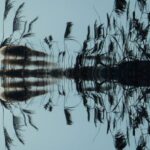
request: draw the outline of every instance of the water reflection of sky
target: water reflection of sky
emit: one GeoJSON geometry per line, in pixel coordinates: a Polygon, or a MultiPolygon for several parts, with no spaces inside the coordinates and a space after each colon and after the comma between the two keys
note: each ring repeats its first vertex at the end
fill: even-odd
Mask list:
{"type": "MultiPolygon", "coordinates": [[[[113,141],[111,136],[106,136],[106,124],[96,128],[93,121],[87,123],[87,115],[82,104],[72,111],[73,122],[74,122],[72,126],[67,126],[65,120],[63,107],[64,103],[64,97],[57,97],[59,100],[56,106],[52,112],[48,112],[44,110],[41,106],[44,101],[44,96],[35,98],[33,102],[29,105],[25,103],[25,107],[35,110],[35,115],[33,115],[34,122],[38,126],[39,130],[38,132],[30,127],[25,129],[23,133],[26,145],[22,145],[16,141],[12,149],[19,150],[27,150],[34,149],[38,150],[45,149],[60,150],[58,149],[71,150],[82,150],[87,149],[85,150],[109,149],[113,150],[113,141]]],[[[81,0],[44,0],[40,1],[34,0],[31,1],[27,0],[23,13],[25,14],[26,18],[30,20],[34,18],[35,16],[39,16],[39,19],[34,28],[36,35],[35,39],[33,39],[33,44],[36,48],[40,46],[39,41],[44,38],[44,36],[51,34],[53,35],[54,39],[61,42],[63,39],[64,32],[66,25],[66,21],[72,21],[74,24],[73,32],[74,30],[74,35],[78,40],[82,40],[85,38],[87,26],[89,24],[93,25],[94,21],[99,18],[98,17],[94,9],[95,7],[99,14],[102,22],[106,20],[106,12],[111,12],[113,4],[113,0],[81,0]]],[[[79,103],[79,98],[74,86],[66,101],[72,100],[74,104],[79,103]]],[[[11,118],[9,113],[5,113],[5,120],[6,126],[11,127],[11,118]]],[[[70,87],[70,83],[62,81],[61,85],[65,86],[65,87],[68,92],[68,84],[70,87]]],[[[55,98],[55,90],[53,94],[52,92],[52,97],[55,98]]],[[[2,149],[5,149],[3,144],[2,149]]],[[[16,3],[22,2],[21,0],[16,3]]]]}

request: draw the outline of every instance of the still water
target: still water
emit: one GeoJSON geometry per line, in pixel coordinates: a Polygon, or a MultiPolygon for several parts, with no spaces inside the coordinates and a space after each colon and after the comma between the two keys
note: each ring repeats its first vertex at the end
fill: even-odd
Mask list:
{"type": "Polygon", "coordinates": [[[26,3],[28,8],[24,13],[30,21],[29,23],[22,19],[21,13],[25,3],[20,2],[16,7],[15,16],[11,16],[7,24],[7,15],[12,8],[11,1],[7,0],[4,3],[4,14],[2,32],[2,40],[0,50],[1,65],[0,76],[1,121],[0,128],[1,149],[15,150],[46,149],[60,150],[58,149],[73,150],[90,150],[105,149],[112,150],[133,149],[142,150],[150,148],[149,141],[150,128],[149,109],[149,105],[150,81],[149,77],[150,73],[149,64],[149,37],[148,33],[150,18],[145,19],[149,13],[146,3],[142,1],[138,1],[135,5],[131,3],[131,7],[124,0],[120,3],[116,0],[113,13],[105,15],[110,13],[113,7],[113,2],[111,1],[110,6],[104,1],[69,1],[49,1],[44,0],[43,3],[35,1],[26,3]],[[30,18],[35,12],[41,19],[35,28],[35,33],[42,39],[38,40],[32,36],[32,26],[39,18],[30,18]],[[6,30],[9,23],[12,23],[12,31],[6,30]],[[118,17],[125,11],[126,14],[118,22],[118,17]],[[127,12],[134,6],[134,12],[127,12]],[[20,30],[21,22],[23,27],[20,30]],[[117,12],[117,16],[112,14],[117,12]],[[102,20],[107,23],[101,23],[102,20]],[[41,12],[41,7],[44,8],[41,12]]]}

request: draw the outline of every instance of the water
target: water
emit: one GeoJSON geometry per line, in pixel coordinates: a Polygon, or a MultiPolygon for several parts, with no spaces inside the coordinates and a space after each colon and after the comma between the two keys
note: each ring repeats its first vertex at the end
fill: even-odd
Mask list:
{"type": "MultiPolygon", "coordinates": [[[[131,4],[131,8],[135,9],[136,13],[130,12],[128,17],[127,10],[122,17],[119,16],[125,9],[128,5],[123,0],[122,7],[115,6],[115,12],[119,14],[105,14],[104,24],[102,23],[97,8],[98,4],[102,4],[106,6],[105,2],[94,1],[79,1],[73,2],[64,1],[60,2],[56,1],[50,3],[45,0],[42,4],[38,2],[33,2],[25,12],[26,16],[29,13],[37,12],[44,15],[35,29],[37,33],[43,40],[37,41],[33,38],[25,38],[33,34],[25,29],[26,22],[19,22],[13,27],[13,32],[6,31],[7,21],[4,22],[2,30],[4,36],[1,44],[0,53],[1,62],[0,81],[1,115],[0,136],[2,142],[1,149],[20,149],[24,150],[29,149],[52,149],[56,150],[61,149],[85,150],[110,149],[149,149],[149,136],[150,132],[149,113],[149,89],[150,81],[149,77],[150,73],[149,64],[149,17],[147,20],[148,10],[143,3],[131,4]],[[20,30],[21,23],[24,25],[24,31],[20,30]],[[55,28],[56,34],[50,36],[55,28]],[[93,16],[91,10],[96,14],[96,18],[93,16]],[[42,25],[44,19],[47,24],[42,25]],[[52,17],[49,22],[47,17],[52,17]],[[39,11],[43,5],[43,11],[39,11]],[[54,38],[58,37],[59,42],[54,38]],[[77,32],[71,31],[76,29],[77,32]],[[59,10],[53,10],[54,8],[59,10]],[[46,10],[49,10],[47,14],[46,10]]],[[[20,12],[23,5],[18,4],[20,12]]],[[[12,19],[10,14],[10,19],[8,22],[12,19]]]]}
{"type": "MultiPolygon", "coordinates": [[[[118,139],[120,143],[124,141],[126,146],[127,143],[129,148],[137,146],[136,145],[141,142],[141,146],[146,141],[148,141],[149,127],[149,107],[147,106],[148,102],[149,88],[144,86],[145,82],[137,82],[137,84],[133,86],[135,79],[138,78],[138,74],[131,73],[127,74],[130,78],[128,78],[128,82],[123,78],[119,76],[119,72],[124,71],[126,67],[123,63],[117,67],[113,68],[108,67],[107,70],[94,67],[94,75],[92,74],[93,67],[89,67],[73,68],[68,70],[64,70],[57,68],[49,67],[41,70],[40,66],[29,69],[25,64],[22,69],[13,67],[9,72],[6,65],[2,64],[2,68],[6,69],[1,72],[2,80],[1,86],[2,90],[1,97],[2,119],[2,133],[5,133],[3,138],[5,146],[8,147],[13,143],[18,143],[20,149],[21,142],[25,146],[21,149],[30,149],[30,148],[38,145],[38,148],[43,148],[41,147],[59,149],[58,145],[66,149],[68,149],[75,144],[74,148],[85,149],[83,148],[91,149],[94,147],[95,150],[98,146],[108,147],[109,150],[113,146],[115,150],[115,139],[118,139]],[[143,84],[143,87],[136,87],[138,84],[143,84]],[[82,76],[86,71],[89,76],[82,76]],[[109,145],[105,144],[108,139],[109,137],[109,145]],[[113,74],[109,74],[111,70],[113,74]],[[98,77],[102,75],[102,79],[98,77]],[[132,144],[135,139],[135,144],[132,144]],[[133,75],[135,78],[132,80],[133,75]],[[78,73],[76,76],[76,70],[78,73]],[[114,75],[117,73],[118,76],[114,75]]],[[[140,68],[143,63],[146,66],[147,61],[129,61],[130,66],[136,62],[140,68]]],[[[26,60],[26,63],[31,62],[36,60],[32,59],[26,60]]],[[[42,57],[48,57],[43,52],[42,57]]],[[[26,58],[22,57],[20,60],[26,58]]],[[[38,59],[39,55],[35,58],[38,59]]]]}

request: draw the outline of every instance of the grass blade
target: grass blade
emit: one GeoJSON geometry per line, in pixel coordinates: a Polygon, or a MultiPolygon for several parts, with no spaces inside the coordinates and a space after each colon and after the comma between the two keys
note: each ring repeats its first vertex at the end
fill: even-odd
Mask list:
{"type": "Polygon", "coordinates": [[[4,21],[6,19],[9,12],[13,7],[13,2],[10,1],[12,0],[5,0],[5,6],[4,13],[4,17],[3,15],[4,21]]]}
{"type": "Polygon", "coordinates": [[[13,20],[13,32],[20,30],[21,26],[21,17],[22,19],[21,13],[25,3],[23,2],[18,8],[15,14],[15,16],[13,20]]]}

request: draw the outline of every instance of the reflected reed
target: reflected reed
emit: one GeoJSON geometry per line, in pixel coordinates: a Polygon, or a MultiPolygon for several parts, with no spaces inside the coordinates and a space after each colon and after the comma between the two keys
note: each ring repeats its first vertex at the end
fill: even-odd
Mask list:
{"type": "MultiPolygon", "coordinates": [[[[102,125],[106,125],[106,134],[111,134],[114,142],[114,147],[118,150],[122,150],[126,147],[129,147],[132,140],[139,141],[135,143],[137,150],[142,150],[149,147],[148,139],[150,132],[150,110],[149,106],[150,84],[150,74],[149,31],[150,14],[147,8],[149,2],[142,0],[135,0],[135,7],[132,11],[130,4],[130,1],[122,0],[115,0],[114,9],[115,11],[111,14],[107,14],[107,24],[100,23],[96,20],[92,28],[88,25],[87,30],[87,35],[80,50],[76,55],[74,64],[70,64],[74,67],[67,66],[66,68],[58,67],[55,62],[51,62],[47,59],[50,57],[47,53],[34,50],[26,46],[17,45],[23,38],[30,37],[33,23],[38,19],[36,18],[29,23],[28,30],[26,30],[26,22],[25,22],[23,31],[17,43],[15,43],[11,36],[5,39],[4,36],[1,44],[0,53],[3,56],[1,60],[1,67],[0,74],[2,82],[1,86],[3,90],[1,93],[1,104],[3,109],[9,110],[12,115],[13,125],[16,137],[20,142],[24,144],[24,142],[20,133],[21,129],[21,124],[20,117],[14,115],[12,109],[15,109],[15,105],[19,105],[19,109],[23,119],[23,123],[26,127],[27,123],[36,129],[38,128],[32,123],[32,111],[21,108],[19,104],[30,99],[37,96],[47,94],[49,89],[45,88],[48,86],[55,83],[48,81],[51,79],[55,81],[55,79],[66,79],[73,80],[75,84],[77,93],[82,101],[83,106],[87,114],[87,122],[92,120],[96,127],[102,125]],[[122,25],[116,18],[116,12],[119,17],[125,13],[126,21],[126,25],[122,25]],[[32,80],[33,77],[35,81],[32,80]]],[[[73,22],[68,22],[66,25],[66,29],[64,35],[64,49],[58,52],[58,58],[62,57],[62,64],[65,64],[66,55],[69,54],[67,47],[67,41],[71,40],[77,43],[79,42],[71,37],[73,22]]],[[[77,105],[67,107],[64,101],[64,113],[67,125],[73,125],[73,120],[72,114],[77,105]]],[[[14,20],[13,21],[13,33],[20,30],[21,17],[20,14],[24,4],[23,2],[16,11],[14,20]]],[[[50,96],[42,107],[52,113],[53,110],[55,98],[53,100],[50,96]]],[[[6,149],[10,150],[10,145],[12,145],[12,140],[6,128],[3,125],[4,131],[6,149]]],[[[13,5],[11,0],[6,0],[5,2],[4,21],[13,5]]],[[[51,51],[54,43],[52,36],[48,36],[44,40],[45,43],[51,51]]],[[[62,87],[61,91],[58,87],[58,94],[67,100],[67,93],[62,87]]]]}

